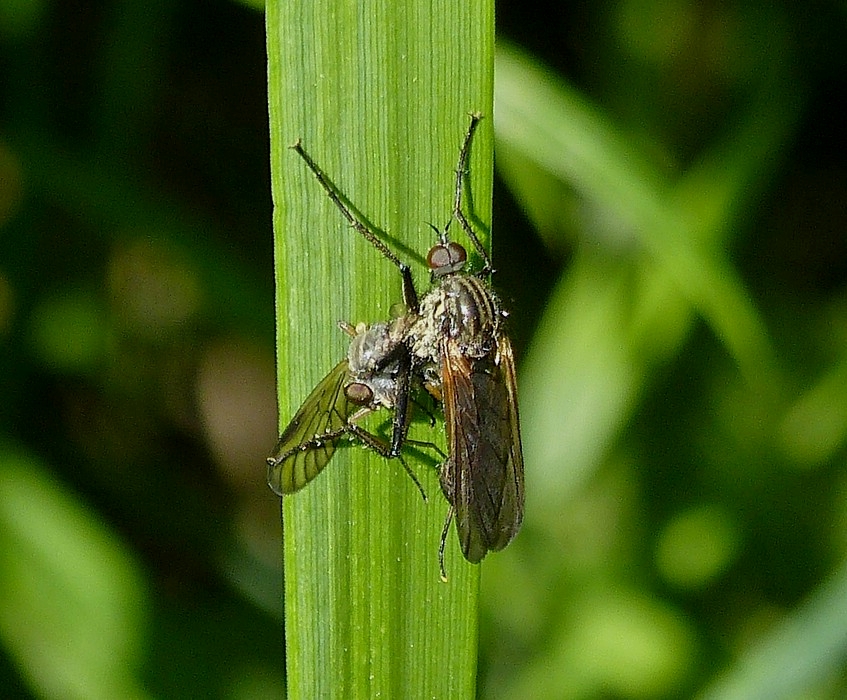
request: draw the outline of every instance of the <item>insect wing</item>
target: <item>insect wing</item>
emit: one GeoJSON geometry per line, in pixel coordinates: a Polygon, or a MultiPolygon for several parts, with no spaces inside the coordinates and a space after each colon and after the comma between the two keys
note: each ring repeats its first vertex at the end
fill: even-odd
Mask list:
{"type": "Polygon", "coordinates": [[[510,542],[520,527],[523,515],[523,466],[517,409],[514,361],[509,340],[503,336],[498,342],[497,352],[492,357],[473,360],[464,356],[451,340],[442,340],[441,345],[444,406],[449,446],[449,457],[442,474],[442,487],[455,510],[456,525],[463,553],[468,562],[477,563],[491,550],[500,550],[510,542]]]}
{"type": "Polygon", "coordinates": [[[511,541],[520,529],[523,520],[525,496],[524,491],[524,469],[518,405],[516,373],[513,351],[509,338],[504,335],[498,341],[496,363],[502,373],[502,379],[506,389],[506,404],[509,415],[509,459],[504,487],[501,515],[502,531],[511,533],[501,547],[494,547],[495,550],[502,549],[511,541]],[[506,513],[511,514],[510,518],[503,517],[506,513]]]}
{"type": "Polygon", "coordinates": [[[297,412],[282,434],[272,456],[268,460],[267,480],[271,489],[280,496],[297,491],[317,476],[333,456],[339,439],[347,432],[348,418],[359,408],[347,399],[344,389],[348,373],[348,361],[345,359],[337,365],[315,388],[297,412]]]}

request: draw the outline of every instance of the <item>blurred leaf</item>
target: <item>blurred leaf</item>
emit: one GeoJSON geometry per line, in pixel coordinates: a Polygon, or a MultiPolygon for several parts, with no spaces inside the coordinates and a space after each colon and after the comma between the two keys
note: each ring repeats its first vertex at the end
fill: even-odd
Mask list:
{"type": "Polygon", "coordinates": [[[5,645],[34,689],[40,696],[87,699],[140,698],[145,696],[135,676],[143,661],[146,596],[142,574],[116,537],[88,514],[86,509],[30,459],[4,450],[0,454],[0,631],[5,645]]]}
{"type": "Polygon", "coordinates": [[[108,327],[103,310],[98,300],[90,294],[65,292],[42,300],[32,319],[32,332],[35,355],[54,371],[66,372],[91,371],[101,367],[106,350],[108,327]]]}
{"type": "Polygon", "coordinates": [[[730,514],[715,506],[701,505],[682,512],[669,522],[659,536],[656,555],[656,566],[666,579],[677,586],[689,588],[701,588],[724,572],[738,554],[739,546],[737,528],[730,514]]]}
{"type": "MultiPolygon", "coordinates": [[[[762,154],[779,150],[796,118],[800,102],[790,85],[776,83],[777,89],[763,89],[762,104],[754,103],[743,127],[733,131],[731,144],[721,144],[682,180],[683,188],[678,193],[656,167],[629,145],[624,134],[573,90],[516,50],[501,43],[497,59],[497,137],[515,151],[574,187],[587,200],[584,222],[587,241],[602,244],[617,252],[644,251],[680,293],[711,324],[716,335],[722,339],[748,379],[765,384],[773,378],[775,360],[766,331],[740,278],[724,257],[721,233],[726,231],[751,181],[761,179],[762,154]],[[761,128],[762,112],[769,114],[766,129],[761,128]],[[709,216],[703,216],[705,202],[710,208],[709,216]]],[[[765,87],[774,88],[772,81],[765,81],[765,87]]]]}
{"type": "MultiPolygon", "coordinates": [[[[718,144],[674,187],[650,161],[628,145],[624,134],[577,93],[515,49],[501,44],[497,59],[497,136],[509,149],[506,166],[517,164],[519,156],[570,184],[584,197],[583,220],[585,242],[550,301],[524,368],[522,390],[528,462],[541,466],[546,499],[570,485],[575,474],[590,474],[631,412],[650,368],[677,353],[690,327],[692,311],[701,312],[734,356],[746,378],[760,387],[777,386],[775,355],[766,330],[740,278],[724,257],[723,240],[751,182],[762,179],[762,155],[780,148],[797,114],[797,100],[780,91],[763,91],[764,105],[754,101],[747,119],[726,144],[718,144]],[[761,129],[761,115],[778,101],[786,103],[780,114],[761,129]]],[[[520,191],[530,198],[547,190],[522,183],[520,191]]]]}
{"type": "Polygon", "coordinates": [[[695,657],[693,630],[677,611],[635,591],[605,585],[585,595],[574,593],[568,614],[557,627],[557,633],[546,646],[545,653],[518,674],[490,692],[493,698],[558,698],[564,700],[592,697],[650,698],[671,696],[677,691],[693,664],[695,657]]]}
{"type": "Polygon", "coordinates": [[[699,700],[776,700],[805,697],[804,692],[829,676],[841,672],[847,659],[847,565],[843,564],[804,603],[778,623],[740,656],[719,679],[698,696],[699,700]]]}
{"type": "Polygon", "coordinates": [[[818,382],[801,394],[787,412],[780,427],[780,438],[785,452],[800,465],[809,466],[819,464],[834,456],[847,437],[847,358],[846,357],[832,366],[818,382]]]}

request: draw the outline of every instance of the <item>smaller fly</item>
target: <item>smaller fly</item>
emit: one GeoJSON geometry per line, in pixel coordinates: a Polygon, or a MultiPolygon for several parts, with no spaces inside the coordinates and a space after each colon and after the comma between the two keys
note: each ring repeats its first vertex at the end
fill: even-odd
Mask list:
{"type": "Polygon", "coordinates": [[[315,388],[297,412],[281,436],[272,456],[268,460],[268,483],[271,489],[280,496],[297,491],[315,478],[331,459],[341,438],[353,437],[386,458],[398,458],[426,500],[422,486],[399,454],[409,431],[410,415],[408,408],[411,360],[403,340],[406,319],[399,318],[385,323],[351,325],[343,322],[338,325],[351,339],[347,358],[338,363],[315,388]],[[361,427],[358,422],[383,407],[393,411],[391,444],[387,444],[380,438],[361,427]]]}

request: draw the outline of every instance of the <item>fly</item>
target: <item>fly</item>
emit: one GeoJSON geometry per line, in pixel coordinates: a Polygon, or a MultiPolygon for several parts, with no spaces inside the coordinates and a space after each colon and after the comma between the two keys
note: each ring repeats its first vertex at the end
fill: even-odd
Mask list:
{"type": "Polygon", "coordinates": [[[468,562],[479,563],[489,551],[501,550],[512,541],[521,526],[524,508],[523,462],[517,403],[515,363],[511,343],[504,329],[507,314],[486,278],[494,271],[489,256],[462,210],[463,185],[472,138],[481,116],[473,114],[459,154],[452,213],[484,262],[476,274],[465,273],[466,249],[448,238],[448,225],[438,233],[439,241],[427,255],[433,287],[419,300],[409,268],[346,206],[299,141],[293,145],[348,223],[400,270],[407,312],[389,332],[380,330],[376,335],[387,343],[374,357],[380,360],[356,380],[351,378],[352,356],[337,366],[316,388],[284,432],[274,457],[269,460],[269,482],[281,475],[278,492],[287,493],[304,485],[329,461],[338,438],[350,434],[387,457],[398,457],[408,434],[409,395],[413,385],[424,386],[443,402],[449,453],[439,470],[440,486],[449,504],[439,546],[440,577],[446,580],[443,558],[450,523],[455,519],[461,549],[468,562]],[[357,425],[362,411],[372,412],[378,403],[394,411],[392,441],[389,447],[357,425]],[[366,395],[358,410],[347,388],[360,383],[377,398],[366,395]],[[391,390],[380,403],[379,387],[391,390]]]}
{"type": "Polygon", "coordinates": [[[271,489],[280,496],[298,491],[317,476],[332,458],[339,443],[345,437],[354,438],[386,458],[398,458],[426,500],[422,487],[401,456],[400,451],[408,433],[410,418],[408,407],[411,366],[409,354],[403,342],[404,318],[390,322],[353,326],[347,323],[338,324],[351,338],[347,358],[338,363],[315,388],[299,409],[281,436],[272,456],[268,460],[268,483],[271,489]],[[382,408],[393,410],[391,443],[387,442],[359,426],[360,420],[382,408]]]}
{"type": "Polygon", "coordinates": [[[439,470],[441,488],[450,505],[440,539],[439,560],[442,579],[446,579],[443,556],[450,523],[454,516],[462,553],[469,562],[479,563],[489,551],[505,549],[520,529],[524,508],[524,481],[514,357],[511,342],[504,329],[506,313],[487,279],[493,270],[490,258],[462,210],[462,194],[471,140],[481,117],[474,113],[461,148],[456,174],[453,214],[483,260],[483,267],[474,275],[464,271],[468,256],[462,245],[448,239],[449,224],[438,233],[439,241],[426,256],[434,285],[423,297],[405,338],[415,365],[434,364],[440,379],[448,442],[448,457],[439,470]]]}

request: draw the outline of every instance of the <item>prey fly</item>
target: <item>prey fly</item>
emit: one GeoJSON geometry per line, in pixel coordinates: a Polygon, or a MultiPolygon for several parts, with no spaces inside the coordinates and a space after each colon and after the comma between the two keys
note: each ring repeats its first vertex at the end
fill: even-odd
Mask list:
{"type": "Polygon", "coordinates": [[[346,437],[354,438],[386,458],[398,458],[426,500],[422,486],[399,454],[409,431],[410,415],[408,403],[410,394],[411,359],[403,340],[406,319],[399,318],[389,322],[369,325],[340,323],[341,329],[351,337],[347,357],[336,365],[314,389],[283,432],[272,455],[268,460],[267,480],[271,489],[280,496],[297,491],[315,478],[331,459],[340,441],[346,437]],[[359,426],[360,421],[381,408],[393,410],[391,443],[359,426]]]}

